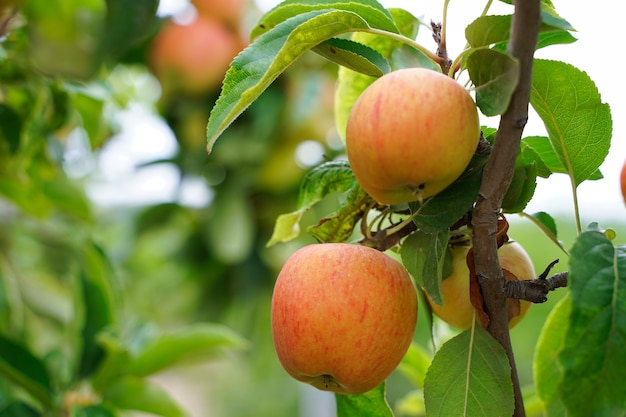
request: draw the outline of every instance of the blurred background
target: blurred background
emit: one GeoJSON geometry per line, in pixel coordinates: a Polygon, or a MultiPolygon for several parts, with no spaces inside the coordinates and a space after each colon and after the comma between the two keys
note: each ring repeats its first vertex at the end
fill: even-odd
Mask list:
{"type": "MultiPolygon", "coordinates": [[[[333,416],[333,397],[308,388],[286,376],[274,355],[269,322],[269,304],[274,280],[284,260],[299,247],[314,241],[305,233],[292,242],[266,247],[278,215],[295,210],[300,181],[305,172],[325,159],[342,158],[344,145],[334,129],[333,100],[336,67],[311,52],[288,69],[219,139],[210,155],[206,155],[206,124],[230,61],[247,45],[249,32],[261,14],[278,2],[265,0],[160,0],[155,16],[132,24],[142,30],[125,34],[123,26],[106,27],[104,1],[63,0],[54,8],[46,0],[0,1],[0,282],[0,328],[4,334],[20,334],[34,351],[45,355],[61,342],[73,315],[72,273],[76,250],[88,240],[96,242],[107,254],[113,268],[122,328],[130,329],[136,322],[153,323],[167,330],[198,322],[223,323],[251,342],[247,350],[229,352],[210,362],[179,367],[153,377],[194,417],[333,416]]],[[[605,178],[580,186],[579,193],[583,226],[594,220],[617,231],[617,243],[626,243],[626,213],[619,186],[619,171],[626,156],[623,113],[625,105],[605,44],[620,28],[607,0],[599,0],[591,11],[565,1],[554,1],[556,9],[577,28],[578,43],[541,50],[542,57],[567,61],[588,72],[614,114],[614,138],[610,154],[601,169],[605,178]]],[[[561,242],[569,249],[576,235],[569,179],[557,175],[540,182],[527,212],[546,211],[555,217],[561,242]]],[[[536,305],[512,333],[522,383],[532,400],[532,363],[534,347],[547,314],[565,290],[558,290],[542,305],[536,305]]],[[[540,272],[554,259],[561,259],[554,272],[567,270],[567,256],[524,217],[510,216],[511,236],[526,248],[540,272]]],[[[415,386],[399,371],[388,380],[389,401],[399,416],[421,416],[415,386]]],[[[463,28],[485,7],[481,2],[450,3],[449,44],[453,55],[464,47],[463,28]]],[[[386,7],[403,7],[426,20],[441,20],[442,2],[382,1],[386,7]]],[[[303,227],[314,223],[338,204],[333,195],[304,215],[303,227]]],[[[428,326],[424,319],[418,326],[415,343],[430,350],[428,326]]],[[[527,133],[546,135],[537,117],[530,118],[527,133]]],[[[442,340],[454,333],[436,322],[436,333],[442,340]]],[[[425,45],[432,43],[425,29],[418,38],[425,45]]],[[[496,11],[509,12],[508,5],[496,4],[496,11]]],[[[497,120],[483,120],[486,125],[497,126],[497,120]]]]}

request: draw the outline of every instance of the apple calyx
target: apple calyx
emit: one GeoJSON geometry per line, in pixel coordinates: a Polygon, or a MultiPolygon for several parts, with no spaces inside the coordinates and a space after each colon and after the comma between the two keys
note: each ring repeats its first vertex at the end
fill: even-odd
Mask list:
{"type": "Polygon", "coordinates": [[[416,201],[421,205],[422,205],[424,200],[423,191],[426,187],[426,183],[422,183],[415,186],[416,185],[407,185],[407,187],[410,191],[415,197],[415,201],[416,201]]]}
{"type": "Polygon", "coordinates": [[[345,389],[336,381],[332,375],[327,374],[323,374],[323,375],[316,377],[312,380],[311,384],[317,388],[323,390],[335,392],[341,392],[345,389]]]}

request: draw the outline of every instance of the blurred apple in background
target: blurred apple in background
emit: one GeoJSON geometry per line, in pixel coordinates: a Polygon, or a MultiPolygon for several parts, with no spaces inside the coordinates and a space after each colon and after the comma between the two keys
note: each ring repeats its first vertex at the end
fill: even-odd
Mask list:
{"type": "Polygon", "coordinates": [[[226,24],[237,31],[239,30],[248,2],[247,0],[192,0],[192,4],[196,9],[199,15],[214,18],[226,24]]]}
{"type": "MultiPolygon", "coordinates": [[[[466,260],[470,247],[469,245],[452,246],[453,271],[451,275],[445,278],[442,282],[443,305],[436,304],[429,296],[427,298],[434,314],[450,325],[463,331],[472,325],[474,308],[471,303],[470,294],[469,270],[466,260]]],[[[509,241],[498,249],[499,262],[507,279],[529,280],[536,278],[534,266],[528,254],[518,242],[509,241]]],[[[507,308],[509,316],[509,328],[513,328],[525,315],[531,305],[530,301],[511,299],[507,299],[507,308]]]]}
{"type": "Polygon", "coordinates": [[[231,62],[234,58],[246,45],[239,33],[218,19],[200,13],[188,24],[180,24],[173,20],[167,20],[152,42],[150,53],[150,66],[160,81],[166,94],[172,92],[178,92],[191,95],[199,95],[209,93],[219,89],[231,62]]]}

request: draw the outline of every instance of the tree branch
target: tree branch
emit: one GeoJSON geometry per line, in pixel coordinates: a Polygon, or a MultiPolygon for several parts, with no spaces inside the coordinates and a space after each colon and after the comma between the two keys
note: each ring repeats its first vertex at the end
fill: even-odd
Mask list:
{"type": "Polygon", "coordinates": [[[388,226],[390,227],[383,229],[371,233],[371,237],[365,236],[359,241],[359,244],[373,248],[381,251],[385,251],[393,247],[399,243],[401,239],[410,234],[418,228],[414,222],[410,222],[400,229],[392,233],[388,233],[388,231],[397,225],[388,226]]]}
{"type": "Polygon", "coordinates": [[[522,397],[509,334],[505,291],[506,282],[498,260],[496,238],[498,217],[504,196],[512,180],[515,161],[518,154],[522,133],[527,121],[534,53],[541,21],[540,0],[514,0],[515,7],[508,50],[509,54],[518,60],[520,67],[520,79],[507,110],[502,116],[490,158],[484,169],[481,186],[472,217],[475,268],[485,303],[485,310],[490,318],[487,330],[505,348],[511,367],[515,398],[515,417],[525,416],[522,397]]]}
{"type": "Polygon", "coordinates": [[[549,278],[548,277],[551,270],[558,261],[558,259],[549,264],[544,271],[536,278],[532,280],[509,280],[505,283],[504,292],[505,297],[510,298],[521,299],[535,303],[543,303],[547,301],[547,294],[555,289],[568,286],[568,272],[564,272],[558,273],[549,278]]]}
{"type": "Polygon", "coordinates": [[[521,299],[535,303],[543,303],[547,301],[547,293],[561,287],[566,287],[568,274],[567,272],[561,272],[549,278],[539,278],[524,281],[518,280],[506,281],[504,289],[504,296],[510,298],[521,299]]]}

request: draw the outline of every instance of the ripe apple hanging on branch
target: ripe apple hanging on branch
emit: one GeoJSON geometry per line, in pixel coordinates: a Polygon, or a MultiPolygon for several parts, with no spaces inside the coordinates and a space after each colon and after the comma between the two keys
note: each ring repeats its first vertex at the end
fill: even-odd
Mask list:
{"type": "Polygon", "coordinates": [[[476,104],[463,86],[453,79],[436,71],[422,68],[408,68],[391,72],[381,77],[365,89],[355,103],[348,118],[346,133],[346,149],[349,161],[355,176],[364,189],[379,203],[392,204],[419,201],[436,194],[446,188],[462,174],[476,150],[480,136],[480,127],[476,104]]]}
{"type": "Polygon", "coordinates": [[[311,244],[295,252],[286,262],[280,272],[274,289],[271,311],[272,332],[277,355],[285,370],[297,380],[308,383],[319,389],[342,394],[361,394],[374,388],[384,381],[398,365],[411,343],[417,320],[417,298],[414,284],[406,270],[400,263],[380,251],[359,245],[343,243],[311,244]]]}

